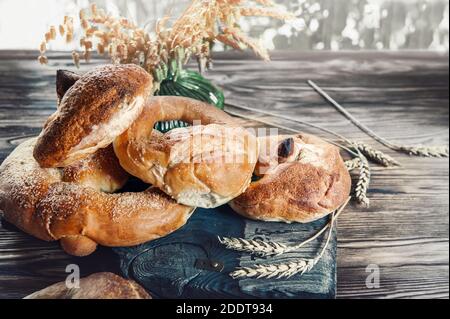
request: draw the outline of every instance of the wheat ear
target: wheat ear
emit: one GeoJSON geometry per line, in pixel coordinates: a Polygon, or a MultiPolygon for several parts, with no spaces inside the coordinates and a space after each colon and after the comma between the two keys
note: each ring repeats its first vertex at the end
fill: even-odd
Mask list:
{"type": "Polygon", "coordinates": [[[360,167],[361,163],[361,159],[358,157],[351,160],[346,161],[345,164],[348,170],[351,171],[352,171],[360,167]]]}
{"type": "Polygon", "coordinates": [[[330,224],[328,224],[323,228],[315,235],[309,239],[299,244],[292,246],[287,246],[287,245],[271,241],[255,240],[249,240],[241,238],[219,238],[219,242],[224,245],[228,249],[243,252],[249,253],[261,257],[272,257],[277,256],[293,251],[297,250],[311,242],[317,238],[325,232],[329,228],[330,224]]]}
{"type": "Polygon", "coordinates": [[[356,126],[362,131],[380,143],[389,148],[398,152],[406,153],[411,156],[434,157],[440,158],[443,157],[449,157],[449,146],[410,146],[398,145],[391,142],[385,138],[380,136],[371,129],[362,123],[356,118],[315,83],[310,80],[306,82],[321,96],[341,113],[351,122],[356,126]]]}
{"type": "Polygon", "coordinates": [[[360,172],[358,181],[356,187],[356,198],[358,202],[359,203],[367,207],[371,206],[370,205],[370,201],[368,197],[367,198],[367,194],[370,184],[371,175],[370,166],[368,160],[362,155],[360,155],[360,167],[359,165],[360,172]]]}
{"type": "Polygon", "coordinates": [[[447,146],[433,146],[429,147],[423,146],[398,146],[398,150],[407,154],[410,155],[426,157],[430,157],[443,158],[449,157],[449,147],[447,146]]]}
{"type": "Polygon", "coordinates": [[[352,146],[357,149],[362,153],[370,160],[385,167],[401,166],[401,164],[396,160],[390,156],[381,151],[377,150],[374,148],[364,143],[358,142],[357,142],[352,146]]]}
{"type": "Polygon", "coordinates": [[[277,243],[272,241],[254,240],[250,240],[242,238],[230,238],[226,237],[220,238],[219,236],[219,242],[223,245],[228,249],[243,252],[251,253],[262,257],[273,256],[277,256],[285,253],[288,251],[289,247],[283,244],[277,243]]]}
{"type": "MultiPolygon", "coordinates": [[[[240,238],[230,238],[226,237],[222,238],[219,237],[219,242],[223,245],[228,249],[243,252],[249,253],[261,257],[272,257],[281,255],[290,252],[298,250],[316,239],[322,235],[331,226],[331,221],[320,230],[320,231],[310,238],[298,244],[290,246],[272,241],[256,240],[252,240],[240,238]]],[[[343,207],[337,211],[332,214],[336,217],[334,218],[337,219],[343,211],[343,207]]]]}
{"type": "Polygon", "coordinates": [[[229,275],[234,279],[245,278],[255,278],[260,279],[265,278],[269,279],[274,278],[280,279],[285,278],[289,278],[300,273],[302,275],[312,270],[322,258],[330,242],[336,219],[343,211],[350,200],[350,198],[348,198],[344,205],[336,212],[332,214],[330,223],[329,224],[329,230],[326,242],[318,256],[311,259],[299,259],[287,263],[263,265],[259,264],[252,267],[240,267],[229,275]]]}
{"type": "Polygon", "coordinates": [[[299,260],[284,264],[258,265],[251,267],[243,267],[231,273],[230,275],[233,279],[248,278],[255,278],[260,279],[265,278],[269,279],[277,277],[277,279],[288,278],[300,273],[301,275],[312,270],[319,260],[320,259],[311,259],[307,260],[299,260]]]}

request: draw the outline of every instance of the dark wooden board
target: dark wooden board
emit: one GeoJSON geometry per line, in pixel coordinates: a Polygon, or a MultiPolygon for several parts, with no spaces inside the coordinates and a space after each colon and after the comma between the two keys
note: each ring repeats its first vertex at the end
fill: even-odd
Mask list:
{"type": "MultiPolygon", "coordinates": [[[[372,207],[364,210],[352,204],[341,217],[338,224],[337,279],[337,298],[449,298],[449,200],[448,158],[442,160],[415,158],[396,154],[379,146],[350,124],[306,85],[306,80],[313,79],[363,122],[379,133],[397,142],[412,144],[449,144],[449,67],[447,54],[420,52],[362,52],[358,53],[340,52],[291,52],[274,54],[272,63],[266,64],[247,54],[220,54],[215,61],[215,70],[209,73],[209,77],[224,88],[228,100],[322,125],[354,139],[359,139],[388,152],[402,162],[402,167],[389,170],[374,167],[370,195],[372,207]],[[367,276],[366,267],[371,264],[379,265],[381,273],[380,289],[368,289],[365,284],[367,276]]],[[[39,132],[45,120],[55,109],[54,75],[57,68],[71,67],[66,54],[57,54],[49,68],[42,68],[35,61],[36,52],[0,52],[0,161],[6,157],[18,142],[39,132]]],[[[36,290],[65,279],[67,264],[78,263],[84,275],[103,270],[119,271],[109,251],[102,250],[96,255],[83,259],[67,257],[55,244],[43,243],[13,229],[0,227],[0,298],[20,298],[36,290]]],[[[289,127],[313,133],[321,133],[293,122],[248,112],[242,113],[289,127]]]]}
{"type": "Polygon", "coordinates": [[[313,258],[320,250],[323,241],[319,240],[297,252],[293,252],[276,258],[260,258],[252,257],[247,254],[227,250],[219,243],[218,236],[225,237],[271,240],[287,244],[295,244],[311,237],[326,225],[328,218],[307,225],[295,224],[290,225],[278,223],[274,224],[246,220],[236,214],[227,205],[213,210],[198,209],[185,227],[165,238],[132,248],[118,248],[114,250],[120,258],[120,265],[124,275],[139,282],[154,296],[160,298],[215,298],[314,298],[327,299],[334,298],[336,294],[336,233],[334,232],[330,243],[322,259],[310,273],[294,276],[288,279],[232,279],[228,274],[238,267],[252,266],[258,263],[285,263],[300,258],[313,258]],[[210,265],[215,262],[224,266],[216,270],[205,265],[210,265]]]}

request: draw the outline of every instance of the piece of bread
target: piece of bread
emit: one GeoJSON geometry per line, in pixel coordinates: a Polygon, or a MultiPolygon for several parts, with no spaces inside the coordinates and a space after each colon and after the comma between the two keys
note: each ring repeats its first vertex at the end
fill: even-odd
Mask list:
{"type": "Polygon", "coordinates": [[[131,280],[127,280],[121,277],[111,273],[98,273],[79,280],[79,288],[68,288],[65,282],[61,282],[34,293],[24,298],[25,299],[153,299],[139,284],[131,280]]]}
{"type": "Polygon", "coordinates": [[[129,129],[114,141],[114,149],[122,167],[129,173],[150,184],[159,188],[172,197],[179,203],[189,206],[208,208],[216,207],[226,203],[244,192],[250,183],[259,152],[258,142],[255,136],[243,128],[236,125],[234,119],[222,111],[208,104],[188,98],[167,96],[169,97],[153,97],[149,99],[138,119],[131,125],[129,129]],[[196,125],[192,127],[175,129],[165,134],[155,132],[149,134],[157,121],[181,120],[196,125]]]}
{"type": "MultiPolygon", "coordinates": [[[[64,95],[57,111],[46,124],[38,140],[34,153],[35,158],[42,167],[65,167],[94,153],[99,149],[109,146],[117,136],[123,133],[140,114],[145,101],[152,93],[153,83],[152,76],[139,66],[130,64],[131,65],[109,65],[98,67],[82,76],[64,95]]],[[[59,95],[64,94],[64,90],[77,78],[73,77],[65,85],[61,85],[59,95]]]]}
{"type": "Polygon", "coordinates": [[[112,145],[111,145],[103,149],[99,149],[97,152],[86,158],[62,169],[62,182],[74,183],[100,190],[100,191],[108,193],[113,193],[123,188],[128,180],[129,179],[129,175],[121,166],[114,152],[112,145]]]}
{"type": "Polygon", "coordinates": [[[57,71],[56,80],[56,89],[58,101],[58,108],[67,91],[81,78],[81,76],[73,72],[65,70],[59,70],[57,71]]]}
{"type": "Polygon", "coordinates": [[[258,220],[290,223],[295,222],[305,223],[314,221],[323,217],[334,211],[348,199],[351,188],[351,178],[337,147],[330,144],[315,136],[304,134],[293,136],[273,136],[260,139],[261,153],[256,172],[262,179],[251,184],[245,193],[230,202],[230,206],[238,213],[248,218],[258,220]]]}
{"type": "MultiPolygon", "coordinates": [[[[111,187],[110,191],[121,184],[120,178],[108,176],[108,169],[104,169],[99,163],[110,163],[111,159],[86,161],[81,165],[74,164],[73,168],[57,169],[41,168],[32,155],[36,139],[31,139],[18,146],[0,166],[0,208],[6,220],[29,234],[46,241],[60,240],[62,246],[67,253],[78,256],[86,256],[95,251],[97,244],[115,247],[132,246],[165,236],[183,226],[194,211],[194,208],[180,205],[159,190],[152,188],[144,192],[134,193],[106,194],[102,190],[103,186],[111,187]],[[85,172],[93,176],[86,178],[85,172]],[[63,182],[72,178],[73,182],[63,182]],[[110,180],[120,181],[110,184],[110,180]]],[[[109,156],[107,152],[102,152],[92,156],[109,156]]]]}

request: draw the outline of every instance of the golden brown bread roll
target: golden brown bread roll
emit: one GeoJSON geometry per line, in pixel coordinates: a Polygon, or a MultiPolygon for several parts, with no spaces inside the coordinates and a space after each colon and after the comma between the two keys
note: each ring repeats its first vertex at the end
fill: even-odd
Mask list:
{"type": "Polygon", "coordinates": [[[126,280],[121,277],[111,273],[97,273],[85,278],[80,279],[79,288],[68,288],[65,282],[61,282],[34,293],[24,298],[25,299],[152,299],[150,295],[138,284],[131,280],[126,280]]]}
{"type": "Polygon", "coordinates": [[[84,158],[100,149],[109,146],[116,137],[125,131],[138,116],[141,112],[145,101],[152,92],[153,82],[152,76],[143,69],[135,65],[108,65],[98,67],[82,76],[78,81],[74,78],[60,88],[59,94],[64,96],[56,113],[51,116],[39,138],[34,153],[35,158],[42,167],[64,167],[84,158]],[[77,81],[74,85],[70,87],[71,81],[77,81]],[[70,88],[64,95],[64,89],[70,88]]]}
{"type": "Polygon", "coordinates": [[[153,97],[149,99],[138,119],[131,125],[129,129],[114,141],[114,149],[122,167],[128,172],[144,181],[161,189],[182,204],[192,206],[207,208],[216,207],[226,203],[242,193],[249,185],[258,155],[259,148],[256,137],[237,125],[232,118],[222,111],[208,104],[188,98],[168,96],[170,97],[153,97]],[[190,123],[199,121],[201,125],[185,128],[176,129],[164,134],[151,131],[157,121],[181,120],[190,123]]]}
{"type": "Polygon", "coordinates": [[[62,169],[62,182],[75,183],[85,186],[83,187],[90,187],[108,193],[113,193],[123,188],[129,178],[129,174],[121,167],[117,158],[115,155],[112,144],[106,148],[100,149],[95,153],[88,157],[62,169]]]}
{"type": "MultiPolygon", "coordinates": [[[[40,239],[48,241],[61,240],[62,247],[70,254],[84,257],[95,251],[97,244],[108,246],[132,246],[165,236],[183,226],[191,215],[194,209],[190,207],[180,205],[156,189],[149,189],[145,192],[137,193],[108,194],[101,191],[101,187],[113,191],[122,184],[123,171],[116,175],[116,171],[98,165],[101,163],[111,163],[114,159],[99,159],[99,157],[112,155],[107,152],[98,152],[89,159],[85,159],[83,164],[63,169],[41,168],[32,155],[36,139],[32,139],[18,146],[3,163],[0,167],[0,208],[6,220],[28,233],[40,239]],[[71,180],[70,183],[63,180],[71,180]]],[[[118,167],[116,158],[111,167],[118,167]]]]}
{"type": "Polygon", "coordinates": [[[337,147],[329,144],[317,137],[305,134],[301,134],[294,136],[273,136],[260,139],[260,156],[255,173],[262,178],[251,184],[247,191],[229,204],[234,210],[245,217],[257,220],[307,223],[321,218],[334,211],[345,202],[349,195],[351,186],[351,178],[337,147]]]}

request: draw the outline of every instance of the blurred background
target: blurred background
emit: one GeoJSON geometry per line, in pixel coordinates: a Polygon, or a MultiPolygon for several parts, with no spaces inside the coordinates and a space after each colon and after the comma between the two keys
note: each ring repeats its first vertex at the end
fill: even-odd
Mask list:
{"type": "MultiPolygon", "coordinates": [[[[449,52],[449,0],[275,0],[279,5],[295,13],[298,18],[287,23],[281,22],[266,18],[246,18],[241,21],[242,29],[255,37],[259,37],[268,49],[302,50],[427,50],[449,52]]],[[[157,19],[170,12],[174,17],[188,5],[189,0],[100,0],[96,1],[78,0],[0,0],[0,49],[36,49],[42,40],[43,35],[51,25],[59,25],[64,15],[75,15],[80,8],[87,7],[90,2],[95,2],[112,14],[125,16],[135,21],[142,26],[152,27],[157,19]]],[[[68,46],[62,42],[55,42],[50,49],[57,50],[72,50],[77,48],[68,46]]],[[[223,50],[219,45],[216,50],[223,50]]]]}

